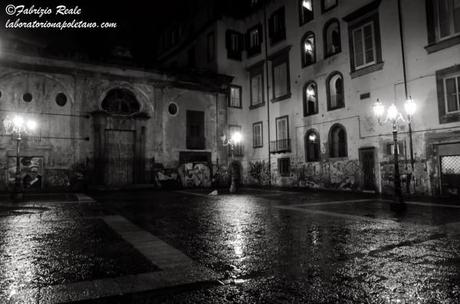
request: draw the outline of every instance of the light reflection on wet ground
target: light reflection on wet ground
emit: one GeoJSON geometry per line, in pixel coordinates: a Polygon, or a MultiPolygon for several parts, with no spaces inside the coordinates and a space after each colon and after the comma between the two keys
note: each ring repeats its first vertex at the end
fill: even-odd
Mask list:
{"type": "MultiPolygon", "coordinates": [[[[99,196],[103,206],[96,212],[84,206],[49,205],[53,212],[44,211],[32,215],[0,214],[0,264],[0,289],[11,293],[19,288],[18,284],[38,284],[51,278],[65,279],[66,267],[54,269],[53,273],[46,273],[43,269],[52,252],[71,265],[86,265],[85,281],[97,276],[95,264],[85,263],[78,257],[80,245],[95,239],[103,247],[118,241],[109,231],[99,233],[105,229],[80,218],[101,213],[118,213],[222,276],[223,286],[173,292],[165,295],[152,294],[147,303],[395,303],[404,303],[460,303],[460,208],[408,204],[404,212],[394,211],[389,203],[375,200],[360,201],[370,196],[336,193],[303,193],[250,191],[241,194],[210,197],[180,193],[145,192],[106,194],[99,196]],[[69,230],[77,241],[72,245],[61,234],[69,236],[69,230]],[[28,258],[13,263],[12,257],[19,253],[28,258]],[[27,226],[21,221],[25,216],[31,220],[27,226]],[[66,252],[70,256],[63,258],[61,252],[66,252]],[[34,222],[35,217],[43,221],[34,222]],[[340,202],[349,200],[357,202],[340,202]]],[[[100,276],[113,270],[113,263],[120,266],[112,275],[120,275],[128,270],[142,272],[145,264],[134,270],[120,262],[114,262],[113,255],[121,256],[118,251],[102,254],[101,262],[106,261],[107,265],[99,268],[100,276]]],[[[130,295],[120,299],[100,300],[101,303],[145,302],[150,295],[145,293],[141,295],[130,295]]],[[[127,249],[121,250],[126,259],[138,254],[127,249]]],[[[74,273],[85,273],[83,269],[76,267],[74,273]]]]}

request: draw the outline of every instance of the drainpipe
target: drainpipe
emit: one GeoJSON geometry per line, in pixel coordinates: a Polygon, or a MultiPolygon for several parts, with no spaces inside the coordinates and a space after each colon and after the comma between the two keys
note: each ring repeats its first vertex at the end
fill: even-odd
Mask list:
{"type": "Polygon", "coordinates": [[[266,81],[266,96],[267,102],[266,100],[267,112],[267,128],[268,146],[267,144],[268,152],[268,160],[269,182],[269,187],[271,187],[271,156],[270,139],[271,141],[270,132],[270,102],[269,97],[270,95],[269,77],[268,53],[268,35],[267,30],[268,32],[267,15],[266,9],[268,2],[267,0],[264,4],[263,12],[264,14],[264,37],[265,59],[266,81]]]}
{"type": "MultiPolygon", "coordinates": [[[[403,30],[402,17],[401,0],[397,0],[398,8],[398,12],[399,32],[400,36],[401,54],[403,74],[404,86],[405,98],[405,102],[408,98],[407,79],[406,67],[405,52],[403,30]]],[[[411,117],[409,117],[409,121],[408,125],[409,131],[409,138],[410,154],[411,172],[408,177],[409,183],[407,183],[407,191],[410,192],[410,183],[412,180],[412,175],[414,171],[414,162],[413,143],[412,134],[411,117]]]]}

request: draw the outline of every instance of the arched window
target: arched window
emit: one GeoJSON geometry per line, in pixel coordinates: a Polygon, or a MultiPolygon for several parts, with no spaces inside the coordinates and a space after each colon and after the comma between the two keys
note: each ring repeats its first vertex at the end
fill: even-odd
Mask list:
{"type": "Polygon", "coordinates": [[[348,153],[347,152],[347,137],[345,128],[341,125],[340,124],[336,124],[331,127],[329,134],[329,155],[331,158],[340,157],[347,157],[348,153]]]}
{"type": "Polygon", "coordinates": [[[140,111],[140,105],[135,96],[130,90],[125,89],[121,88],[116,88],[118,89],[113,89],[108,92],[101,105],[103,110],[104,110],[111,114],[124,115],[128,115],[136,113],[140,111]]]}
{"type": "Polygon", "coordinates": [[[303,92],[303,99],[304,103],[303,106],[304,116],[308,116],[310,115],[317,114],[318,112],[317,88],[317,86],[315,82],[312,81],[307,83],[304,87],[303,92]]]}
{"type": "Polygon", "coordinates": [[[339,21],[336,19],[332,19],[325,24],[323,34],[323,38],[325,46],[324,52],[325,54],[325,58],[341,52],[341,47],[340,28],[339,21]]]}
{"type": "Polygon", "coordinates": [[[309,129],[305,135],[305,158],[306,162],[312,162],[319,161],[320,159],[320,139],[319,135],[317,131],[313,129],[309,129]]]}
{"type": "Polygon", "coordinates": [[[310,32],[307,32],[303,37],[301,43],[302,64],[302,68],[303,67],[307,66],[316,62],[316,51],[315,38],[314,33],[310,32]]]}
{"type": "Polygon", "coordinates": [[[328,77],[326,81],[326,85],[328,102],[328,110],[332,110],[344,107],[345,106],[344,99],[344,86],[343,77],[340,72],[332,72],[328,77]]]}

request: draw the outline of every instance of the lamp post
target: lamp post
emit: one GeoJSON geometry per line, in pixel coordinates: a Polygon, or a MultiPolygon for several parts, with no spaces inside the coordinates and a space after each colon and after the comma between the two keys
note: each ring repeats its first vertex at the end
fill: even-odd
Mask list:
{"type": "MultiPolygon", "coordinates": [[[[394,146],[394,178],[395,200],[400,203],[404,203],[404,199],[402,193],[401,186],[401,182],[399,169],[398,146],[398,129],[400,121],[404,122],[404,119],[402,115],[398,110],[394,103],[386,111],[386,117],[384,123],[390,122],[392,126],[392,130],[394,146]]],[[[385,107],[378,99],[373,106],[373,110],[374,114],[377,118],[379,123],[382,124],[381,120],[385,113],[385,107]]],[[[415,105],[408,105],[406,108],[406,112],[409,112],[413,115],[415,112],[415,105]],[[411,111],[407,111],[408,109],[411,111]]]]}
{"type": "Polygon", "coordinates": [[[16,114],[17,115],[9,115],[5,118],[3,122],[5,130],[7,135],[12,135],[16,141],[16,164],[15,181],[13,193],[13,199],[22,199],[22,187],[20,171],[20,145],[22,140],[22,136],[31,132],[37,129],[38,125],[35,120],[25,118],[20,115],[16,114]]]}
{"type": "MultiPolygon", "coordinates": [[[[233,162],[234,158],[234,148],[242,141],[243,137],[241,133],[237,131],[232,133],[229,139],[226,139],[225,134],[223,137],[223,145],[225,146],[229,145],[231,154],[231,159],[230,166],[233,162]]],[[[232,166],[230,173],[231,171],[231,181],[230,190],[229,188],[230,193],[235,193],[237,190],[237,184],[236,186],[237,180],[237,176],[234,171],[232,166]]]]}
{"type": "Polygon", "coordinates": [[[411,170],[409,174],[408,173],[408,178],[409,182],[412,182],[414,170],[414,156],[413,149],[412,128],[412,118],[416,111],[416,105],[410,95],[409,97],[405,102],[404,106],[408,121],[409,136],[410,154],[410,158],[411,170]]]}

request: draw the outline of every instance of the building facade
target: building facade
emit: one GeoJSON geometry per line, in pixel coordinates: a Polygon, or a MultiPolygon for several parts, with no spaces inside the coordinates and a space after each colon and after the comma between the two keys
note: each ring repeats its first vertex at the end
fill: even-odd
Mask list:
{"type": "MultiPolygon", "coordinates": [[[[38,126],[37,131],[23,135],[20,147],[20,178],[25,191],[81,189],[86,186],[92,187],[115,188],[147,184],[156,184],[169,178],[187,185],[210,186],[212,167],[227,159],[224,149],[219,143],[218,136],[226,126],[226,84],[231,80],[223,75],[200,76],[201,84],[194,75],[167,74],[122,66],[100,65],[21,54],[18,50],[3,48],[0,66],[0,121],[20,114],[24,119],[34,119],[38,126]]],[[[10,133],[2,126],[0,141],[0,191],[6,191],[14,186],[16,172],[16,136],[10,133]]],[[[14,46],[16,42],[3,39],[4,45],[14,46]]]]}
{"type": "Polygon", "coordinates": [[[398,139],[399,161],[404,191],[423,195],[460,195],[460,5],[456,0],[391,0],[387,1],[300,0],[259,1],[235,2],[248,12],[240,17],[226,12],[226,5],[215,8],[210,0],[208,9],[200,9],[191,17],[175,21],[160,40],[158,59],[164,66],[209,70],[234,77],[228,92],[228,120],[227,133],[241,129],[245,139],[239,159],[243,166],[245,183],[254,184],[384,192],[393,193],[393,142],[391,125],[379,123],[372,113],[372,105],[378,100],[388,107],[394,103],[404,115],[404,102],[411,97],[418,109],[411,119],[411,137],[407,115],[398,125],[398,139]]]}

